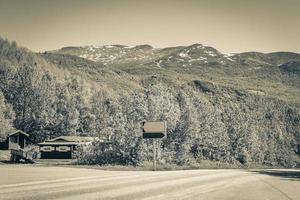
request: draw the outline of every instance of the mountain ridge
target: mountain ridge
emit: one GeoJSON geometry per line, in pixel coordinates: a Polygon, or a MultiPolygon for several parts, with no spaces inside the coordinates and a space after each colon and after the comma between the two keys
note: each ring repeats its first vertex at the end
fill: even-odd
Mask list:
{"type": "Polygon", "coordinates": [[[190,56],[190,52],[194,55],[194,59],[187,60],[193,62],[202,60],[203,61],[196,64],[200,64],[207,63],[207,59],[213,57],[222,57],[226,59],[210,59],[215,60],[226,63],[226,61],[238,62],[233,59],[240,59],[240,61],[245,62],[249,61],[249,56],[252,60],[254,58],[261,62],[266,62],[263,64],[278,65],[283,64],[288,61],[300,61],[300,54],[292,52],[284,52],[282,51],[267,53],[256,52],[254,51],[230,54],[224,54],[212,47],[196,43],[191,45],[185,46],[180,46],[161,48],[154,48],[148,44],[134,46],[118,45],[88,46],[70,47],[66,47],[56,50],[49,52],[53,53],[66,54],[70,54],[85,58],[97,62],[101,62],[106,65],[107,64],[111,64],[126,58],[130,57],[134,60],[140,60],[148,58],[150,62],[159,63],[160,59],[165,58],[165,59],[176,56],[179,57],[173,62],[180,62],[184,58],[190,56]],[[134,58],[132,54],[137,54],[134,58]]]}
{"type": "Polygon", "coordinates": [[[77,135],[114,138],[114,142],[111,150],[103,151],[96,142],[81,153],[79,160],[86,164],[128,164],[139,165],[150,160],[151,143],[141,139],[139,121],[168,121],[168,138],[160,142],[161,153],[159,163],[164,164],[171,163],[181,165],[190,165],[208,160],[233,164],[237,166],[255,166],[259,165],[293,167],[300,166],[298,145],[300,141],[300,80],[298,70],[298,55],[291,55],[284,53],[273,54],[269,57],[259,53],[245,53],[241,55],[225,55],[211,47],[206,48],[198,44],[185,47],[177,47],[162,49],[155,49],[144,46],[140,48],[125,48],[124,46],[91,48],[68,47],[61,51],[53,51],[37,53],[21,48],[15,43],[0,39],[0,125],[7,128],[0,131],[0,136],[12,129],[20,129],[28,133],[32,141],[36,142],[62,135],[77,135]],[[99,63],[86,58],[95,58],[98,53],[99,63]],[[84,59],[78,55],[86,55],[84,59]]]}

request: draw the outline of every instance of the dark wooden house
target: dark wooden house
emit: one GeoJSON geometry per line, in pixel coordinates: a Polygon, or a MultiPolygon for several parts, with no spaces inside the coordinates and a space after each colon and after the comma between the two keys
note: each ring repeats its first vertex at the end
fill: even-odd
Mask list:
{"type": "Polygon", "coordinates": [[[0,144],[0,149],[3,150],[8,150],[14,148],[21,148],[23,149],[28,143],[29,139],[29,135],[26,133],[20,130],[19,130],[12,132],[8,134],[7,134],[6,138],[1,141],[0,144]]]}
{"type": "Polygon", "coordinates": [[[17,144],[20,148],[24,149],[27,145],[29,141],[29,135],[26,133],[22,131],[19,130],[14,132],[8,135],[9,141],[9,149],[13,149],[17,144]]]}
{"type": "Polygon", "coordinates": [[[10,160],[14,162],[18,162],[21,160],[23,160],[27,162],[33,163],[32,158],[30,155],[29,151],[28,153],[29,136],[28,134],[20,130],[18,130],[8,134],[6,140],[7,146],[5,146],[6,148],[10,150],[10,154],[11,154],[10,160]]]}
{"type": "Polygon", "coordinates": [[[70,136],[69,136],[62,136],[55,138],[38,144],[41,156],[40,158],[43,159],[72,159],[76,153],[78,145],[91,142],[93,141],[93,138],[91,137],[70,136]]]}

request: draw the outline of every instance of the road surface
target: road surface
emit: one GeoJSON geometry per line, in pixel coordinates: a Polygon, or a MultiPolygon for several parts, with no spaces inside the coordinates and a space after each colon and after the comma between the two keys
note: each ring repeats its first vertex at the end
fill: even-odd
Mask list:
{"type": "Polygon", "coordinates": [[[172,199],[202,199],[209,200],[216,199],[241,200],[245,199],[264,200],[296,200],[300,199],[300,170],[261,170],[257,171],[253,170],[249,171],[245,170],[198,170],[176,171],[161,171],[157,172],[145,171],[106,171],[94,169],[73,168],[63,167],[46,167],[31,165],[0,165],[0,199],[20,199],[25,200],[29,199],[42,200],[50,199],[63,200],[115,199],[141,199],[154,200],[161,199],[165,200],[172,199]]]}

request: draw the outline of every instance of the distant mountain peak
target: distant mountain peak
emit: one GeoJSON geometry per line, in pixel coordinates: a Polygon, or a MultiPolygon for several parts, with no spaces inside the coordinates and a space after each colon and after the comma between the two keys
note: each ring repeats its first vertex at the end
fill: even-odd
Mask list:
{"type": "Polygon", "coordinates": [[[135,49],[148,50],[153,49],[153,47],[152,46],[147,44],[142,44],[144,45],[138,45],[134,47],[135,49]]]}
{"type": "Polygon", "coordinates": [[[127,64],[134,65],[145,65],[149,64],[154,66],[163,67],[173,66],[184,67],[198,67],[210,65],[228,66],[229,65],[242,65],[252,69],[257,69],[263,66],[277,66],[292,61],[300,61],[300,54],[288,52],[263,53],[254,51],[232,54],[223,54],[216,49],[210,46],[205,46],[202,44],[196,43],[188,46],[179,46],[163,48],[155,48],[148,44],[145,44],[133,46],[122,45],[118,44],[97,46],[98,45],[91,45],[79,47],[66,47],[53,52],[61,54],[69,54],[83,58],[106,65],[116,64],[121,65],[127,64]]]}
{"type": "Polygon", "coordinates": [[[205,46],[203,45],[198,43],[194,43],[196,44],[193,44],[187,47],[196,48],[203,48],[205,46]]]}

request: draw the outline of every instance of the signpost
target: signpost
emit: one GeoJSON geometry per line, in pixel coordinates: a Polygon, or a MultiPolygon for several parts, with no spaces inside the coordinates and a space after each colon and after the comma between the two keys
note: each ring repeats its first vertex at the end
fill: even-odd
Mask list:
{"type": "Polygon", "coordinates": [[[166,122],[143,122],[143,137],[144,139],[148,139],[153,138],[153,139],[158,138],[166,138],[167,136],[167,130],[166,132],[167,127],[166,122]]]}
{"type": "Polygon", "coordinates": [[[156,171],[156,149],[157,151],[156,143],[156,139],[162,138],[166,138],[167,136],[167,127],[166,122],[143,122],[143,128],[142,126],[143,132],[143,138],[146,139],[153,139],[153,170],[156,171]]]}

